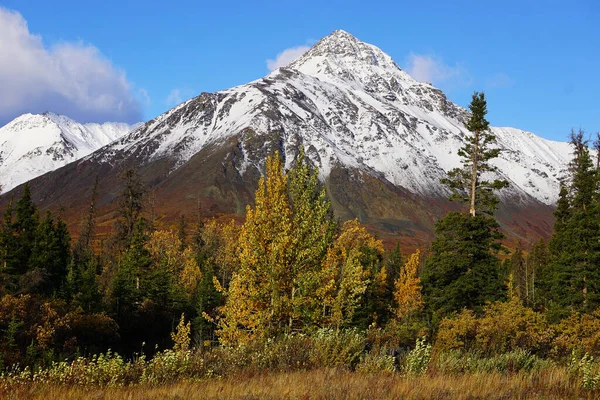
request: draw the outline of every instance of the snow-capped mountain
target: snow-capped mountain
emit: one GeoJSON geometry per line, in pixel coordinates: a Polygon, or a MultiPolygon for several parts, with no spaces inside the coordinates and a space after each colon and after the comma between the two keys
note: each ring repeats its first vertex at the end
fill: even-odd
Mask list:
{"type": "MultiPolygon", "coordinates": [[[[447,201],[448,191],[439,181],[461,163],[456,151],[465,143],[467,110],[449,101],[441,90],[413,79],[379,48],[363,42],[339,29],[318,42],[306,53],[286,67],[277,69],[262,79],[215,93],[204,93],[177,106],[81,160],[34,181],[34,189],[48,206],[58,203],[76,208],[83,205],[95,176],[100,176],[100,189],[106,193],[102,200],[108,205],[117,194],[117,174],[124,167],[135,166],[152,189],[157,213],[166,216],[197,209],[199,203],[211,213],[243,213],[245,205],[251,202],[258,177],[263,173],[266,156],[279,149],[288,167],[292,165],[301,145],[305,147],[308,157],[318,167],[336,212],[342,218],[358,218],[380,232],[398,232],[416,243],[423,243],[432,233],[434,220],[455,206],[447,201]]],[[[492,128],[503,151],[495,162],[501,175],[512,184],[503,193],[499,216],[504,229],[516,237],[548,235],[552,227],[551,205],[557,200],[560,180],[565,174],[571,151],[567,143],[550,141],[528,132],[512,128],[492,128]]]]}
{"type": "MultiPolygon", "coordinates": [[[[206,146],[226,141],[230,136],[241,136],[241,152],[238,171],[243,174],[249,165],[259,165],[263,160],[246,150],[246,136],[277,133],[289,163],[293,160],[301,143],[310,149],[309,156],[320,167],[322,178],[326,179],[335,165],[344,165],[384,177],[390,182],[419,195],[447,195],[447,190],[438,181],[461,163],[456,151],[463,145],[466,131],[464,124],[469,112],[449,101],[440,90],[427,83],[417,82],[377,47],[360,41],[348,33],[338,30],[320,41],[306,53],[287,67],[279,69],[262,79],[217,93],[205,93],[180,105],[155,119],[93,156],[96,160],[110,162],[115,155],[142,154],[147,162],[163,158],[173,159],[175,170],[206,146]]],[[[503,151],[496,162],[502,176],[510,181],[512,187],[504,195],[517,195],[525,199],[530,197],[546,204],[553,204],[557,199],[559,180],[564,174],[571,151],[567,143],[549,141],[531,133],[511,128],[492,128],[503,151]]]]}
{"type": "Polygon", "coordinates": [[[42,114],[26,114],[22,115],[0,128],[0,187],[2,192],[6,192],[20,184],[82,158],[121,137],[140,124],[132,125],[124,123],[107,122],[102,124],[92,123],[81,124],[65,116],[51,113],[42,114]]]}

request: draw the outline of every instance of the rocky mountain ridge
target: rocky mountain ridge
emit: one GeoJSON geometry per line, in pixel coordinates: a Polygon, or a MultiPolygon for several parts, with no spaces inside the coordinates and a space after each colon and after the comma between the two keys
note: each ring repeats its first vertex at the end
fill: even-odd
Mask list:
{"type": "Polygon", "coordinates": [[[107,122],[102,124],[94,123],[81,124],[65,116],[48,112],[43,114],[26,114],[22,115],[0,128],[0,186],[3,193],[25,182],[84,157],[119,138],[138,126],[121,123],[107,122]]]}

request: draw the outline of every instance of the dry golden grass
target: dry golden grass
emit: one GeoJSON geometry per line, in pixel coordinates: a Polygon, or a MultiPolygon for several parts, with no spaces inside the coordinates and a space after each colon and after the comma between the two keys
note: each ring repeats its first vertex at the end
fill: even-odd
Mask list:
{"type": "Polygon", "coordinates": [[[58,400],[83,399],[112,399],[116,400],[153,399],[341,399],[577,399],[598,398],[599,392],[585,391],[572,382],[564,369],[556,368],[532,374],[510,374],[488,373],[452,376],[430,375],[419,377],[405,377],[397,373],[381,373],[372,375],[335,370],[321,370],[286,373],[268,373],[253,375],[238,375],[225,378],[214,378],[193,382],[184,382],[154,387],[140,385],[118,389],[89,389],[73,387],[32,386],[9,393],[0,393],[1,398],[58,400]]]}

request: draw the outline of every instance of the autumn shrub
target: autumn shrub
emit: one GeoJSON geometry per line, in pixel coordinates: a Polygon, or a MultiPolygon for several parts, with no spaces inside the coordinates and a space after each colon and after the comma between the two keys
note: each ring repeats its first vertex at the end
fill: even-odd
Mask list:
{"type": "Polygon", "coordinates": [[[313,342],[311,338],[302,334],[287,334],[275,340],[271,338],[265,342],[262,350],[255,354],[253,358],[253,365],[259,368],[271,370],[284,371],[299,369],[311,368],[311,349],[313,346],[313,342]]]}
{"type": "Polygon", "coordinates": [[[597,310],[590,314],[572,314],[554,326],[553,327],[556,332],[556,337],[553,343],[552,356],[560,359],[568,357],[574,350],[583,352],[595,356],[600,356],[600,310],[597,310]]]}
{"type": "Polygon", "coordinates": [[[372,374],[382,372],[395,372],[397,369],[397,359],[392,350],[385,347],[377,347],[379,348],[372,349],[368,352],[363,353],[356,367],[356,371],[364,373],[370,373],[372,374]]]}
{"type": "Polygon", "coordinates": [[[129,374],[129,371],[132,367],[132,363],[126,361],[119,355],[109,350],[105,353],[94,355],[88,358],[80,357],[70,362],[65,361],[57,362],[53,362],[49,368],[39,370],[33,374],[32,379],[35,382],[58,384],[89,386],[120,387],[136,379],[129,374]]]}
{"type": "Polygon", "coordinates": [[[465,309],[461,312],[452,318],[445,318],[440,323],[435,342],[435,352],[446,352],[459,349],[468,350],[475,347],[477,333],[479,322],[473,311],[465,309]]]}
{"type": "Polygon", "coordinates": [[[355,329],[342,330],[328,329],[321,329],[315,333],[311,339],[310,360],[312,365],[323,367],[334,367],[353,368],[358,362],[362,353],[365,349],[366,341],[366,335],[355,329]]]}
{"type": "Polygon", "coordinates": [[[553,329],[547,322],[544,315],[524,306],[517,297],[507,302],[490,303],[484,309],[483,315],[478,319],[471,310],[464,310],[453,318],[444,319],[440,324],[436,342],[436,352],[442,352],[457,349],[479,351],[485,356],[490,356],[505,353],[515,349],[527,350],[534,354],[545,356],[551,348],[554,335],[553,329]]]}
{"type": "Polygon", "coordinates": [[[387,323],[385,327],[372,327],[368,329],[366,338],[368,346],[373,347],[384,347],[393,348],[399,351],[407,351],[413,348],[418,338],[423,337],[429,337],[430,331],[423,320],[415,317],[411,318],[405,318],[401,320],[394,319],[387,323]]]}
{"type": "Polygon", "coordinates": [[[104,314],[84,314],[80,312],[74,312],[70,318],[70,333],[75,339],[75,344],[80,350],[86,354],[94,354],[104,352],[111,348],[118,345],[120,340],[119,327],[115,321],[110,317],[104,314]]]}
{"type": "Polygon", "coordinates": [[[184,351],[166,350],[156,354],[146,365],[140,378],[140,382],[155,385],[175,382],[176,380],[188,378],[195,376],[194,373],[202,372],[196,376],[203,376],[202,370],[203,360],[200,358],[192,358],[192,353],[189,349],[184,351]]]}

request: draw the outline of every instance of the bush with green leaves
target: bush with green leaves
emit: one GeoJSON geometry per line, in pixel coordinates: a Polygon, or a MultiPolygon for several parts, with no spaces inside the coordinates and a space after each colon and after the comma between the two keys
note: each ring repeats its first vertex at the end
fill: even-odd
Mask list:
{"type": "Polygon", "coordinates": [[[539,371],[553,367],[554,363],[550,360],[540,358],[526,350],[517,349],[510,352],[500,354],[486,357],[480,352],[476,351],[468,351],[454,350],[437,354],[434,363],[435,370],[444,374],[459,374],[485,372],[491,372],[510,373],[539,371]]]}
{"type": "Polygon", "coordinates": [[[358,364],[356,367],[356,371],[367,373],[392,372],[397,371],[397,360],[395,356],[391,354],[391,350],[385,347],[381,347],[367,352],[362,355],[358,364]]]}
{"type": "Polygon", "coordinates": [[[586,353],[582,357],[580,352],[573,350],[570,358],[568,367],[569,375],[578,380],[580,385],[582,388],[591,390],[600,388],[600,366],[594,361],[594,357],[586,353]]]}
{"type": "Polygon", "coordinates": [[[417,339],[416,343],[415,348],[408,353],[405,359],[404,370],[407,374],[414,375],[421,375],[427,372],[431,360],[432,346],[426,343],[425,337],[417,339]]]}
{"type": "Polygon", "coordinates": [[[366,339],[365,335],[356,329],[341,330],[331,329],[321,329],[316,332],[311,341],[310,358],[312,364],[321,367],[333,367],[354,368],[360,359],[361,355],[365,351],[366,339]]]}

